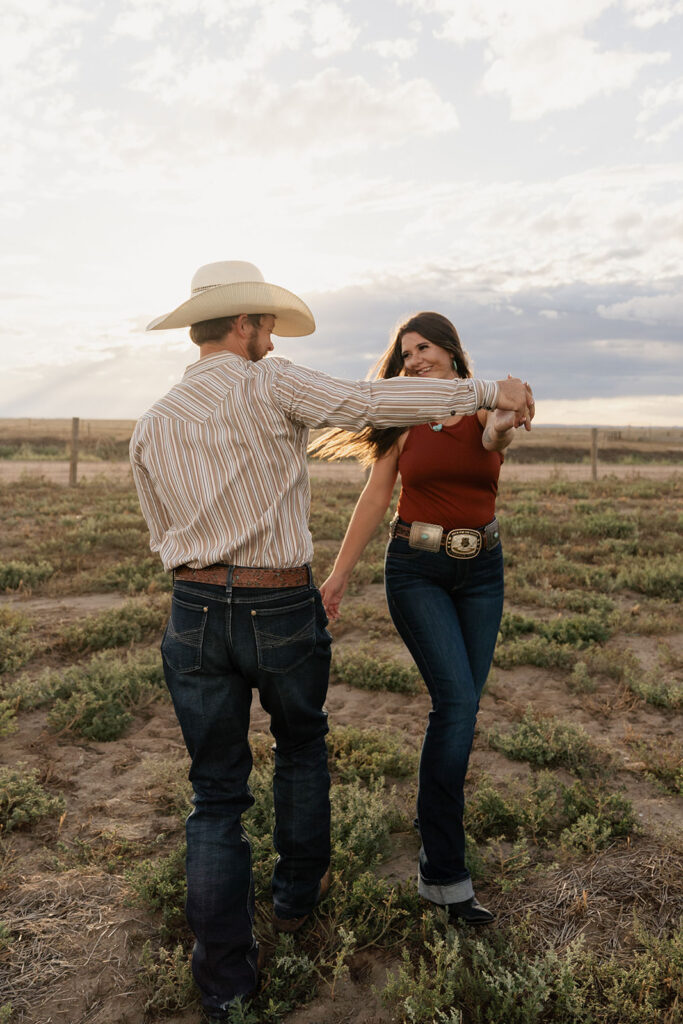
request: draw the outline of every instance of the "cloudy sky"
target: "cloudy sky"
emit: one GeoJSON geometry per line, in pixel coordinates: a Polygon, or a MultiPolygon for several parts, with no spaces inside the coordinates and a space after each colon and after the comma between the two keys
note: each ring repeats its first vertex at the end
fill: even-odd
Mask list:
{"type": "Polygon", "coordinates": [[[277,341],[279,353],[343,376],[363,377],[400,319],[419,309],[436,309],[453,318],[480,377],[528,376],[539,398],[539,422],[683,425],[683,0],[243,0],[3,0],[0,20],[3,156],[0,168],[2,292],[0,416],[137,417],[197,357],[185,330],[144,335],[143,325],[189,297],[190,278],[199,264],[222,259],[250,259],[269,280],[300,293],[314,311],[319,328],[309,339],[277,341]]]}

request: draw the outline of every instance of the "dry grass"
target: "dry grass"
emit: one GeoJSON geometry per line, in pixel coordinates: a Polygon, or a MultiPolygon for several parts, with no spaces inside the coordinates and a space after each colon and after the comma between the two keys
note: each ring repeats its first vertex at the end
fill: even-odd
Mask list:
{"type": "Polygon", "coordinates": [[[149,924],[135,919],[125,909],[128,888],[121,877],[72,871],[55,877],[42,875],[36,880],[6,879],[0,910],[0,917],[5,927],[5,942],[0,957],[0,1006],[10,1003],[18,1021],[27,1013],[31,1021],[51,1021],[57,1012],[63,1020],[73,1005],[73,1020],[81,1019],[84,1002],[88,1005],[88,1020],[95,1019],[98,1010],[112,994],[120,1001],[133,994],[125,991],[130,981],[132,952],[129,946],[129,931],[149,931],[149,924]]]}
{"type": "Polygon", "coordinates": [[[679,882],[683,874],[683,856],[678,852],[645,840],[627,846],[617,845],[574,866],[546,873],[535,887],[528,880],[517,898],[509,895],[498,897],[496,909],[500,922],[516,923],[523,920],[531,936],[537,937],[539,947],[548,945],[561,952],[582,935],[591,949],[603,956],[618,955],[627,960],[631,953],[635,916],[656,938],[674,931],[683,913],[683,890],[679,882]]]}

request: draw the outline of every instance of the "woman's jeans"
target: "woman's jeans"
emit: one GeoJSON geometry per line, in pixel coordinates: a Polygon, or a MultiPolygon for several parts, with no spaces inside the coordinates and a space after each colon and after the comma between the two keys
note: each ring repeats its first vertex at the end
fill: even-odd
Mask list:
{"type": "Polygon", "coordinates": [[[425,680],[432,704],[420,759],[417,819],[422,844],[419,859],[418,890],[422,896],[441,906],[469,899],[475,893],[465,863],[464,804],[464,783],[471,749],[480,696],[490,668],[502,614],[503,596],[503,561],[501,544],[490,550],[482,549],[474,559],[459,559],[449,556],[443,548],[437,553],[411,549],[407,539],[395,537],[388,545],[385,572],[388,607],[395,625],[425,680]]]}
{"type": "Polygon", "coordinates": [[[180,581],[174,583],[171,616],[161,645],[165,675],[191,761],[194,809],[187,820],[187,919],[196,938],[192,967],[206,1009],[223,1009],[234,997],[252,992],[256,985],[257,945],[253,937],[254,897],[250,845],[240,817],[254,802],[248,783],[252,762],[248,734],[252,689],[257,688],[262,707],[270,714],[275,746],[273,787],[275,818],[274,845],[278,855],[271,880],[276,914],[283,918],[303,916],[312,910],[318,898],[320,881],[330,862],[329,778],[325,737],[328,727],[324,704],[328,684],[331,638],[325,628],[327,621],[318,590],[313,585],[282,589],[232,588],[229,575],[227,586],[180,581]]]}

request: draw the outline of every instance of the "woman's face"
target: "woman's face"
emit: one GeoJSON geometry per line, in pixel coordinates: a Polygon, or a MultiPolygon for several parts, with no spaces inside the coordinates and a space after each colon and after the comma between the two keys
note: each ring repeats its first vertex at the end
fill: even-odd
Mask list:
{"type": "Polygon", "coordinates": [[[405,374],[408,376],[427,377],[443,379],[452,379],[457,375],[453,365],[452,356],[444,349],[426,339],[416,332],[408,332],[402,336],[401,345],[401,353],[405,374]]]}

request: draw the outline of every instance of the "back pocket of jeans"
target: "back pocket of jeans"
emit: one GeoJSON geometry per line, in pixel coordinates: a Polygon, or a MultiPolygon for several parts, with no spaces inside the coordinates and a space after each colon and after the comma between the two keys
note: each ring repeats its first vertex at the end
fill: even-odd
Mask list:
{"type": "Polygon", "coordinates": [[[171,668],[177,672],[184,673],[198,671],[201,667],[203,635],[209,609],[202,605],[183,601],[174,596],[172,602],[171,613],[161,645],[163,658],[171,668]]]}
{"type": "Polygon", "coordinates": [[[279,608],[253,608],[251,614],[257,651],[258,665],[260,669],[275,673],[282,673],[292,670],[313,654],[316,642],[316,617],[314,596],[310,596],[304,601],[279,608]]]}

